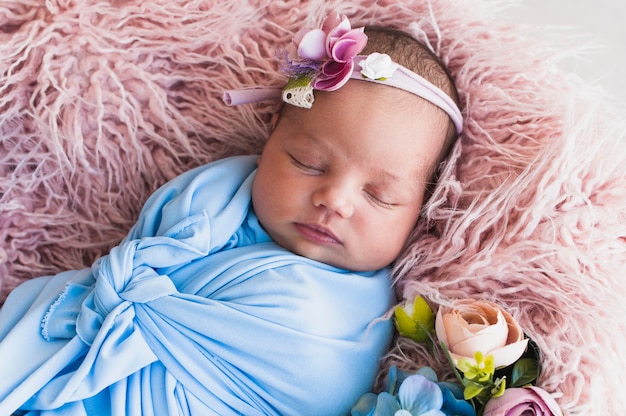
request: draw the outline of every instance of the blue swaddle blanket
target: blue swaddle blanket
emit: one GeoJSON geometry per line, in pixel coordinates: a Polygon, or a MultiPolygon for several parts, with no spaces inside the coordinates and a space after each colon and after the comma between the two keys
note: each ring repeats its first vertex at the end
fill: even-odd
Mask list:
{"type": "Polygon", "coordinates": [[[391,336],[391,323],[385,320],[372,323],[389,309],[393,300],[387,269],[363,274],[345,271],[290,253],[271,241],[251,209],[251,185],[254,175],[255,157],[243,156],[218,161],[183,174],[159,189],[146,203],[138,221],[124,241],[90,268],[30,280],[13,291],[0,313],[0,415],[7,415],[19,408],[29,414],[98,415],[308,415],[345,414],[362,393],[369,391],[377,370],[379,357],[384,353],[391,336]]]}

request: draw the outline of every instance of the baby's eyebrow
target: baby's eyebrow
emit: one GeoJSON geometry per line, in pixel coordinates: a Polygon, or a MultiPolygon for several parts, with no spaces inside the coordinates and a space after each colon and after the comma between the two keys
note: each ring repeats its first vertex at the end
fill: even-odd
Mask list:
{"type": "Polygon", "coordinates": [[[381,169],[373,171],[373,176],[377,179],[371,184],[374,186],[379,187],[393,193],[397,196],[406,195],[406,196],[413,195],[417,192],[421,194],[423,190],[420,185],[423,183],[423,179],[419,179],[421,175],[416,171],[413,171],[409,177],[406,177],[397,173],[392,170],[381,168],[381,169]]]}
{"type": "Polygon", "coordinates": [[[394,185],[399,183],[403,180],[400,176],[386,169],[378,169],[373,171],[374,176],[380,184],[389,185],[394,185]]]}
{"type": "Polygon", "coordinates": [[[391,192],[395,194],[403,194],[410,192],[406,182],[408,179],[403,178],[402,176],[390,170],[383,168],[372,171],[372,180],[370,181],[370,185],[381,191],[391,192]]]}
{"type": "Polygon", "coordinates": [[[295,141],[301,146],[314,149],[319,149],[331,152],[333,151],[333,148],[327,144],[322,140],[321,140],[313,134],[309,132],[303,132],[300,134],[295,135],[292,141],[295,141]]]}

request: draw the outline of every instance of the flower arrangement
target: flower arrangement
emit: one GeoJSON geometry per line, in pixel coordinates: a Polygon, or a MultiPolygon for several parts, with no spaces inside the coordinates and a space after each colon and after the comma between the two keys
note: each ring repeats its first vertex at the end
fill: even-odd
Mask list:
{"type": "Polygon", "coordinates": [[[361,397],[352,409],[351,416],[416,416],[420,415],[475,416],[513,416],[526,414],[540,416],[562,416],[562,412],[552,396],[541,388],[535,385],[539,375],[538,351],[535,344],[525,336],[520,326],[508,312],[495,303],[481,300],[461,299],[448,306],[439,307],[436,314],[422,297],[417,296],[414,301],[395,308],[395,322],[399,335],[442,350],[452,367],[457,381],[439,381],[432,368],[424,367],[413,374],[402,372],[392,366],[389,371],[384,391],[378,394],[368,393],[361,397]]]}
{"type": "MultiPolygon", "coordinates": [[[[304,108],[311,108],[314,100],[313,90],[334,91],[345,85],[353,73],[355,66],[355,59],[365,47],[368,39],[364,31],[364,27],[352,28],[348,18],[334,13],[328,15],[319,29],[306,28],[297,33],[295,37],[292,51],[282,50],[279,54],[279,58],[282,62],[281,69],[290,79],[283,90],[283,100],[293,105],[304,108]]],[[[393,76],[399,66],[387,54],[374,53],[364,57],[359,57],[358,63],[362,77],[383,82],[388,78],[393,76]]]]}

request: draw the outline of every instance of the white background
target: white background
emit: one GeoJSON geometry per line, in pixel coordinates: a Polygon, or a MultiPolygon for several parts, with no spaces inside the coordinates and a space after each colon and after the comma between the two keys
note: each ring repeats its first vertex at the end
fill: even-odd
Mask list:
{"type": "Polygon", "coordinates": [[[589,43],[598,46],[594,50],[586,52],[582,58],[564,61],[561,67],[568,71],[575,72],[588,81],[601,86],[620,104],[626,104],[626,1],[622,0],[518,0],[518,4],[507,9],[499,15],[506,20],[517,23],[546,26],[555,26],[572,33],[588,36],[589,43]]]}

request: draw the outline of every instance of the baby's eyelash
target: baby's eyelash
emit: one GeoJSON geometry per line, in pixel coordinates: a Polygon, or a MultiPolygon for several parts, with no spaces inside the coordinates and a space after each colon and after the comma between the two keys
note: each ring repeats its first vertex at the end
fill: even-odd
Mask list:
{"type": "Polygon", "coordinates": [[[396,206],[396,204],[388,202],[387,202],[379,197],[378,197],[370,192],[365,191],[365,192],[369,199],[375,203],[376,204],[384,208],[390,209],[396,206]]]}
{"type": "Polygon", "coordinates": [[[323,168],[308,164],[301,161],[292,155],[291,154],[289,155],[293,163],[300,168],[304,170],[310,171],[318,173],[323,172],[323,168]]]}

